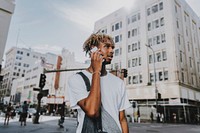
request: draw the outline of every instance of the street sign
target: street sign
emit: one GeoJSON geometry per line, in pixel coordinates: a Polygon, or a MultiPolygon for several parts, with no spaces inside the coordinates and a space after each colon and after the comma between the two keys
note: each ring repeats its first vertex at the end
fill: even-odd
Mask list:
{"type": "Polygon", "coordinates": [[[40,91],[40,88],[33,88],[33,91],[40,91]]]}

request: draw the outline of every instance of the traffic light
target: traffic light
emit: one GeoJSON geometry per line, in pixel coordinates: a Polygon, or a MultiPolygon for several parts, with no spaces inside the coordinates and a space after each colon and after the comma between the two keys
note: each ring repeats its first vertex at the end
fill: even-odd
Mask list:
{"type": "Polygon", "coordinates": [[[160,101],[161,97],[161,93],[158,93],[158,98],[160,101]]]}
{"type": "Polygon", "coordinates": [[[128,75],[128,73],[127,69],[123,69],[124,77],[125,79],[128,75]]]}
{"type": "Polygon", "coordinates": [[[0,82],[4,81],[3,80],[3,77],[4,76],[0,75],[0,82]]]}
{"type": "Polygon", "coordinates": [[[41,74],[40,77],[39,86],[41,89],[44,88],[46,80],[46,75],[45,74],[41,74]]]}
{"type": "Polygon", "coordinates": [[[135,108],[137,107],[135,106],[137,106],[135,101],[132,102],[132,107],[135,108]]]}

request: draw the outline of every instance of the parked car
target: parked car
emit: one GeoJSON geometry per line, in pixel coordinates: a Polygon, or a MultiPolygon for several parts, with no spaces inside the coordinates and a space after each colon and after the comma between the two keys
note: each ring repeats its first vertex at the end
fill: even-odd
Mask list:
{"type": "MultiPolygon", "coordinates": [[[[35,108],[28,108],[27,114],[28,113],[27,117],[29,118],[33,117],[31,116],[33,115],[37,112],[35,108]]],[[[19,115],[21,114],[22,110],[21,106],[20,108],[16,108],[15,112],[19,115]]]]}
{"type": "Polygon", "coordinates": [[[36,115],[36,111],[37,112],[35,108],[28,108],[28,118],[31,118],[35,113],[36,115]]]}

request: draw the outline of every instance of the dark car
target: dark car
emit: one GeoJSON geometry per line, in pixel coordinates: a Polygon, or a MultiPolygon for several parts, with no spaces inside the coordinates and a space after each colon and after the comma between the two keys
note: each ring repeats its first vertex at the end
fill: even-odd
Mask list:
{"type": "MultiPolygon", "coordinates": [[[[33,117],[31,116],[33,115],[37,112],[35,108],[28,108],[28,112],[27,110],[28,116],[27,114],[28,118],[29,118],[33,117]]],[[[16,108],[15,112],[19,115],[22,113],[22,108],[20,107],[21,108],[16,108]]]]}

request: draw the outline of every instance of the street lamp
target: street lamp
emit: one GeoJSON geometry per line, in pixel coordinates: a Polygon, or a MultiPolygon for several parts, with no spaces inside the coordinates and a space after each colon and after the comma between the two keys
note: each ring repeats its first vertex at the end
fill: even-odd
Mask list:
{"type": "Polygon", "coordinates": [[[156,81],[156,75],[155,62],[155,52],[151,46],[146,44],[145,44],[148,48],[152,50],[153,54],[153,59],[154,73],[154,78],[155,92],[156,106],[156,113],[158,113],[158,91],[156,81]]]}

